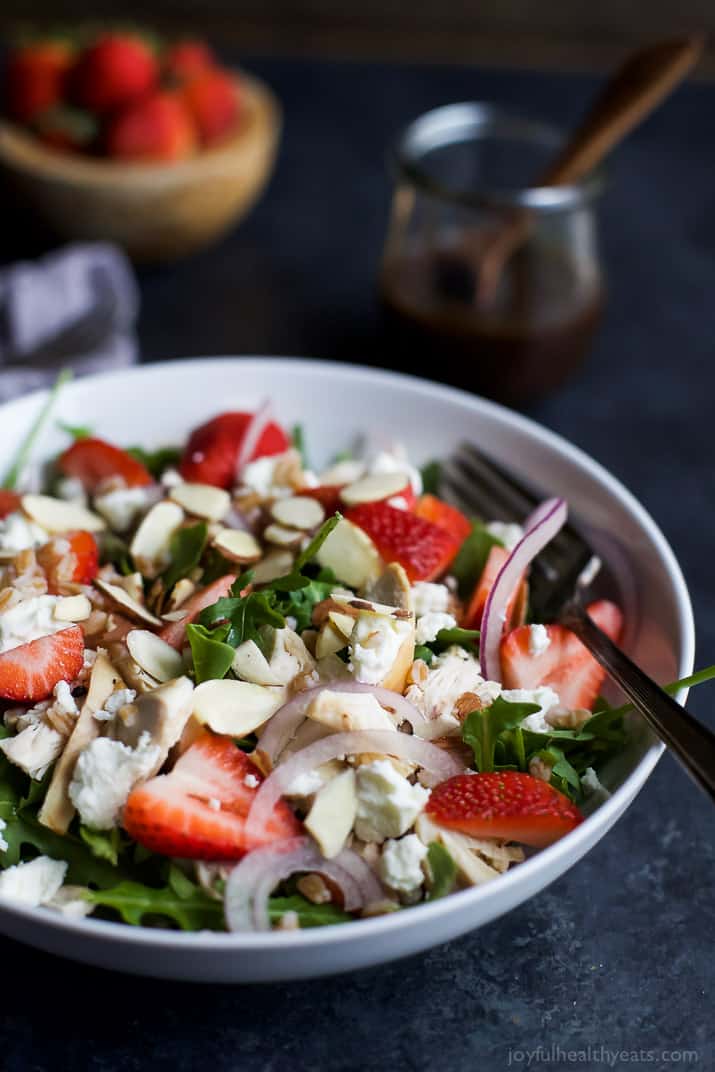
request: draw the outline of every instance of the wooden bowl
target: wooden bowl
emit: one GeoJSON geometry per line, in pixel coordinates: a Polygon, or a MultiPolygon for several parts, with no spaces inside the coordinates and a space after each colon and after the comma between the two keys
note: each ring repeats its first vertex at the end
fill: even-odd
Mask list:
{"type": "Polygon", "coordinates": [[[248,212],[266,184],[274,162],[281,125],[281,109],[273,93],[259,80],[242,75],[237,81],[242,101],[242,117],[238,130],[225,141],[186,160],[164,164],[132,164],[65,153],[47,147],[29,133],[8,122],[0,121],[0,166],[24,203],[62,238],[72,240],[105,240],[117,243],[136,261],[167,261],[188,255],[218,238],[248,212]]]}

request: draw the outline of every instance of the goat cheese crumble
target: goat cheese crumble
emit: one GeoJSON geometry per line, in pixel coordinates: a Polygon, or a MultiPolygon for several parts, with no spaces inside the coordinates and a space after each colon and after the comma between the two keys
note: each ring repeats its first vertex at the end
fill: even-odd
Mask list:
{"type": "Polygon", "coordinates": [[[56,895],[64,881],[68,866],[67,862],[55,860],[42,854],[31,861],[12,866],[0,872],[0,897],[31,906],[43,905],[56,895]]]}
{"type": "Polygon", "coordinates": [[[133,749],[119,741],[104,737],[95,738],[79,755],[69,789],[69,795],[84,824],[96,830],[110,829],[117,824],[120,811],[133,787],[148,776],[159,759],[161,754],[158,746],[151,744],[151,736],[145,732],[139,740],[137,747],[133,749]]]}
{"type": "Polygon", "coordinates": [[[398,840],[390,839],[385,842],[378,867],[379,875],[386,886],[399,893],[410,894],[420,888],[424,882],[423,862],[427,856],[427,848],[415,834],[410,834],[398,840]]]}
{"type": "Polygon", "coordinates": [[[402,643],[411,630],[411,622],[367,611],[361,611],[356,620],[350,640],[350,658],[349,667],[358,682],[376,685],[384,678],[394,663],[402,643]]]}
{"type": "Polygon", "coordinates": [[[427,644],[435,640],[441,630],[454,628],[457,624],[456,620],[451,614],[445,613],[430,612],[418,618],[416,628],[416,635],[415,639],[417,644],[427,644]]]}
{"type": "Polygon", "coordinates": [[[0,522],[0,550],[7,552],[19,552],[26,549],[39,547],[48,542],[50,536],[42,527],[26,518],[21,512],[17,511],[9,514],[0,522]]]}
{"type": "Polygon", "coordinates": [[[551,640],[546,626],[542,624],[532,624],[529,628],[529,651],[530,655],[537,657],[546,652],[550,646],[551,640]]]}
{"type": "Polygon", "coordinates": [[[362,840],[382,843],[386,838],[399,838],[413,825],[416,818],[424,808],[429,797],[429,790],[418,784],[414,785],[396,771],[389,759],[380,759],[359,767],[356,774],[357,815],[354,827],[356,835],[362,840]]]}
{"type": "Polygon", "coordinates": [[[491,521],[486,526],[487,531],[498,540],[501,542],[507,551],[513,550],[514,548],[524,536],[524,529],[520,525],[513,523],[507,523],[499,521],[491,521]]]}
{"type": "Polygon", "coordinates": [[[50,595],[41,595],[22,600],[7,610],[0,613],[0,652],[5,652],[19,646],[66,629],[70,623],[55,618],[54,611],[59,601],[59,597],[50,595]]]}

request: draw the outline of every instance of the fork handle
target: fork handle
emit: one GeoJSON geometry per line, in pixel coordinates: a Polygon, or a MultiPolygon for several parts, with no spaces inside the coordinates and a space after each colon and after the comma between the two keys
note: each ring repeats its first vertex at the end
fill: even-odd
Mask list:
{"type": "Polygon", "coordinates": [[[595,623],[579,603],[571,601],[559,616],[559,621],[573,631],[618,685],[664,743],[668,746],[698,785],[715,801],[715,734],[691,715],[626,656],[595,623]]]}

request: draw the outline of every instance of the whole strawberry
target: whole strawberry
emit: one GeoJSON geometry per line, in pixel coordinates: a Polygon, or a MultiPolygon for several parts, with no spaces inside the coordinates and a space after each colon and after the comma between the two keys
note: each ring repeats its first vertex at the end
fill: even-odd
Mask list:
{"type": "Polygon", "coordinates": [[[106,144],[108,155],[116,159],[141,162],[168,162],[180,160],[192,154],[196,146],[196,130],[192,119],[177,96],[169,92],[156,92],[132,104],[113,118],[107,131],[106,144]]]}
{"type": "Polygon", "coordinates": [[[183,99],[196,124],[202,146],[209,146],[217,143],[235,127],[240,109],[239,95],[235,79],[225,71],[213,69],[202,72],[188,80],[182,90],[183,99]]]}
{"type": "Polygon", "coordinates": [[[69,43],[59,40],[49,40],[26,45],[12,52],[8,64],[5,79],[5,106],[8,116],[20,122],[29,123],[59,103],[63,96],[67,75],[73,60],[73,51],[69,43]]]}
{"type": "Polygon", "coordinates": [[[195,76],[213,68],[216,63],[214,55],[208,45],[201,40],[183,39],[168,47],[164,54],[163,66],[165,75],[179,82],[195,76]]]}
{"type": "Polygon", "coordinates": [[[82,107],[99,114],[113,112],[145,95],[156,85],[158,78],[158,64],[153,51],[140,36],[126,33],[107,33],[86,49],[81,55],[72,73],[71,91],[74,102],[82,107]]]}

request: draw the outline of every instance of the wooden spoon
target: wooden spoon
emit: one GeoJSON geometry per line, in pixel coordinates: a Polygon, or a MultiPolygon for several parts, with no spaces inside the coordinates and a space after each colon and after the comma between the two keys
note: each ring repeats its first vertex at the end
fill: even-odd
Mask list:
{"type": "MultiPolygon", "coordinates": [[[[532,186],[538,187],[571,184],[584,178],[681,82],[700,57],[704,44],[703,35],[662,41],[632,54],[610,79],[557,157],[532,186]]],[[[506,262],[529,235],[533,219],[527,210],[516,210],[486,242],[480,261],[477,288],[477,305],[488,306],[493,299],[506,262]]]]}

